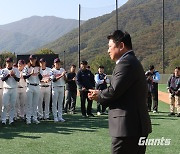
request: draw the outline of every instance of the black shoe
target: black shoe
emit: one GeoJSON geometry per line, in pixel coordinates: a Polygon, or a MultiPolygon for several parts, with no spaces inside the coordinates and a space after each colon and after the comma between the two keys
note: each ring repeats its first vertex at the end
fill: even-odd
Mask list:
{"type": "Polygon", "coordinates": [[[92,114],[93,113],[86,115],[89,117],[96,117],[92,114]]]}
{"type": "Polygon", "coordinates": [[[180,117],[180,113],[179,114],[178,112],[177,117],[180,117]]]}
{"type": "Polygon", "coordinates": [[[15,124],[16,123],[12,122],[8,124],[11,126],[14,126],[15,124]]]}
{"type": "Polygon", "coordinates": [[[82,115],[83,119],[84,118],[88,117],[86,115],[82,115]]]}
{"type": "Polygon", "coordinates": [[[171,112],[167,115],[170,116],[174,116],[176,114],[173,112],[171,112]]]}
{"type": "Polygon", "coordinates": [[[2,126],[6,126],[6,123],[2,122],[2,126]]]}

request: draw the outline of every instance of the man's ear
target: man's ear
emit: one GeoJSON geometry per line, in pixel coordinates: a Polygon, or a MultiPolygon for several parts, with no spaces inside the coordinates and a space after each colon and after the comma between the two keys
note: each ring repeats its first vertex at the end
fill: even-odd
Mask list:
{"type": "Polygon", "coordinates": [[[123,42],[121,42],[120,41],[119,46],[120,51],[122,51],[123,50],[125,46],[123,42]]]}

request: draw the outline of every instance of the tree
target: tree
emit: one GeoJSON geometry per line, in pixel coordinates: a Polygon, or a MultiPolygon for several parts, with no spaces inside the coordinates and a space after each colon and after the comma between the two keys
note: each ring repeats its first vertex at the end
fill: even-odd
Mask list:
{"type": "Polygon", "coordinates": [[[112,74],[113,68],[114,70],[115,63],[110,59],[108,55],[105,55],[101,56],[103,55],[98,55],[98,57],[97,55],[93,61],[92,60],[90,64],[92,72],[95,73],[96,73],[100,65],[103,65],[105,68],[105,73],[109,75],[112,74]]]}
{"type": "Polygon", "coordinates": [[[36,54],[55,54],[53,51],[47,48],[43,48],[45,49],[42,49],[36,52],[36,54]]]}
{"type": "Polygon", "coordinates": [[[0,56],[0,67],[3,67],[1,68],[5,67],[5,62],[6,58],[10,57],[13,58],[14,62],[16,61],[16,57],[15,54],[12,53],[8,51],[5,51],[1,53],[0,56]]]}

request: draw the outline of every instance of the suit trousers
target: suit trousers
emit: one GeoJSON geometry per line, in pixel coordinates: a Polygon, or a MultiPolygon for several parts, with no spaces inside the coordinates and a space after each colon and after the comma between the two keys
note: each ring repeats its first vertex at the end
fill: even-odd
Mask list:
{"type": "Polygon", "coordinates": [[[146,148],[145,144],[144,146],[140,146],[138,145],[139,139],[141,137],[112,137],[112,143],[111,150],[112,154],[145,154],[146,148]]]}
{"type": "Polygon", "coordinates": [[[81,111],[83,116],[84,115],[85,117],[86,113],[86,106],[85,108],[86,98],[88,103],[87,108],[87,115],[91,115],[92,113],[92,99],[91,101],[88,97],[88,92],[86,91],[80,91],[81,106],[81,111]]]}
{"type": "Polygon", "coordinates": [[[153,111],[158,111],[158,83],[153,83],[153,89],[152,93],[153,103],[153,111]]]}

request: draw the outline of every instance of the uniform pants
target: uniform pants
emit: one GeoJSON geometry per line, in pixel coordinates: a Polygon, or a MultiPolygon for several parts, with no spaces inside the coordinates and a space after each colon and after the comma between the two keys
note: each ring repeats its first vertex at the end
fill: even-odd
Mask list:
{"type": "Polygon", "coordinates": [[[16,105],[16,112],[15,116],[19,116],[23,118],[24,118],[24,117],[26,113],[26,88],[18,88],[17,98],[16,105]]]}
{"type": "Polygon", "coordinates": [[[86,98],[88,103],[87,108],[87,115],[91,115],[92,113],[92,99],[91,101],[88,97],[88,92],[86,91],[80,91],[81,106],[81,111],[83,116],[84,115],[85,117],[86,113],[86,108],[85,106],[86,98]]]}
{"type": "Polygon", "coordinates": [[[9,108],[9,121],[10,123],[14,121],[15,109],[16,100],[17,96],[17,90],[15,88],[9,89],[5,88],[3,89],[2,106],[2,122],[6,123],[7,111],[9,108]]]}
{"type": "Polygon", "coordinates": [[[1,121],[2,111],[2,99],[3,93],[3,89],[0,89],[0,119],[1,121]]]}
{"type": "Polygon", "coordinates": [[[174,114],[175,106],[176,104],[177,109],[177,113],[180,113],[180,96],[175,96],[177,95],[173,96],[170,94],[169,93],[170,105],[170,112],[173,112],[174,114]]]}
{"type": "Polygon", "coordinates": [[[54,119],[58,119],[56,118],[61,119],[62,117],[62,110],[64,95],[64,86],[62,87],[53,87],[52,90],[52,110],[54,119]]]}
{"type": "Polygon", "coordinates": [[[144,146],[140,146],[138,145],[139,141],[139,138],[141,137],[112,137],[111,153],[114,154],[145,154],[146,148],[145,144],[144,146]]]}
{"type": "Polygon", "coordinates": [[[28,85],[27,88],[26,92],[27,94],[27,106],[26,111],[27,109],[26,114],[26,120],[29,121],[31,120],[31,116],[33,116],[33,120],[37,120],[37,109],[39,98],[40,89],[39,86],[28,85]]]}
{"type": "Polygon", "coordinates": [[[66,99],[64,111],[67,112],[67,111],[69,107],[71,111],[75,111],[76,103],[77,91],[73,91],[67,90],[66,93],[66,99]]]}
{"type": "Polygon", "coordinates": [[[50,86],[48,87],[40,87],[40,94],[38,106],[38,114],[39,118],[45,118],[45,119],[49,118],[49,114],[50,102],[50,98],[51,90],[50,86]],[[43,100],[45,104],[44,113],[43,115],[43,112],[43,100]]]}

